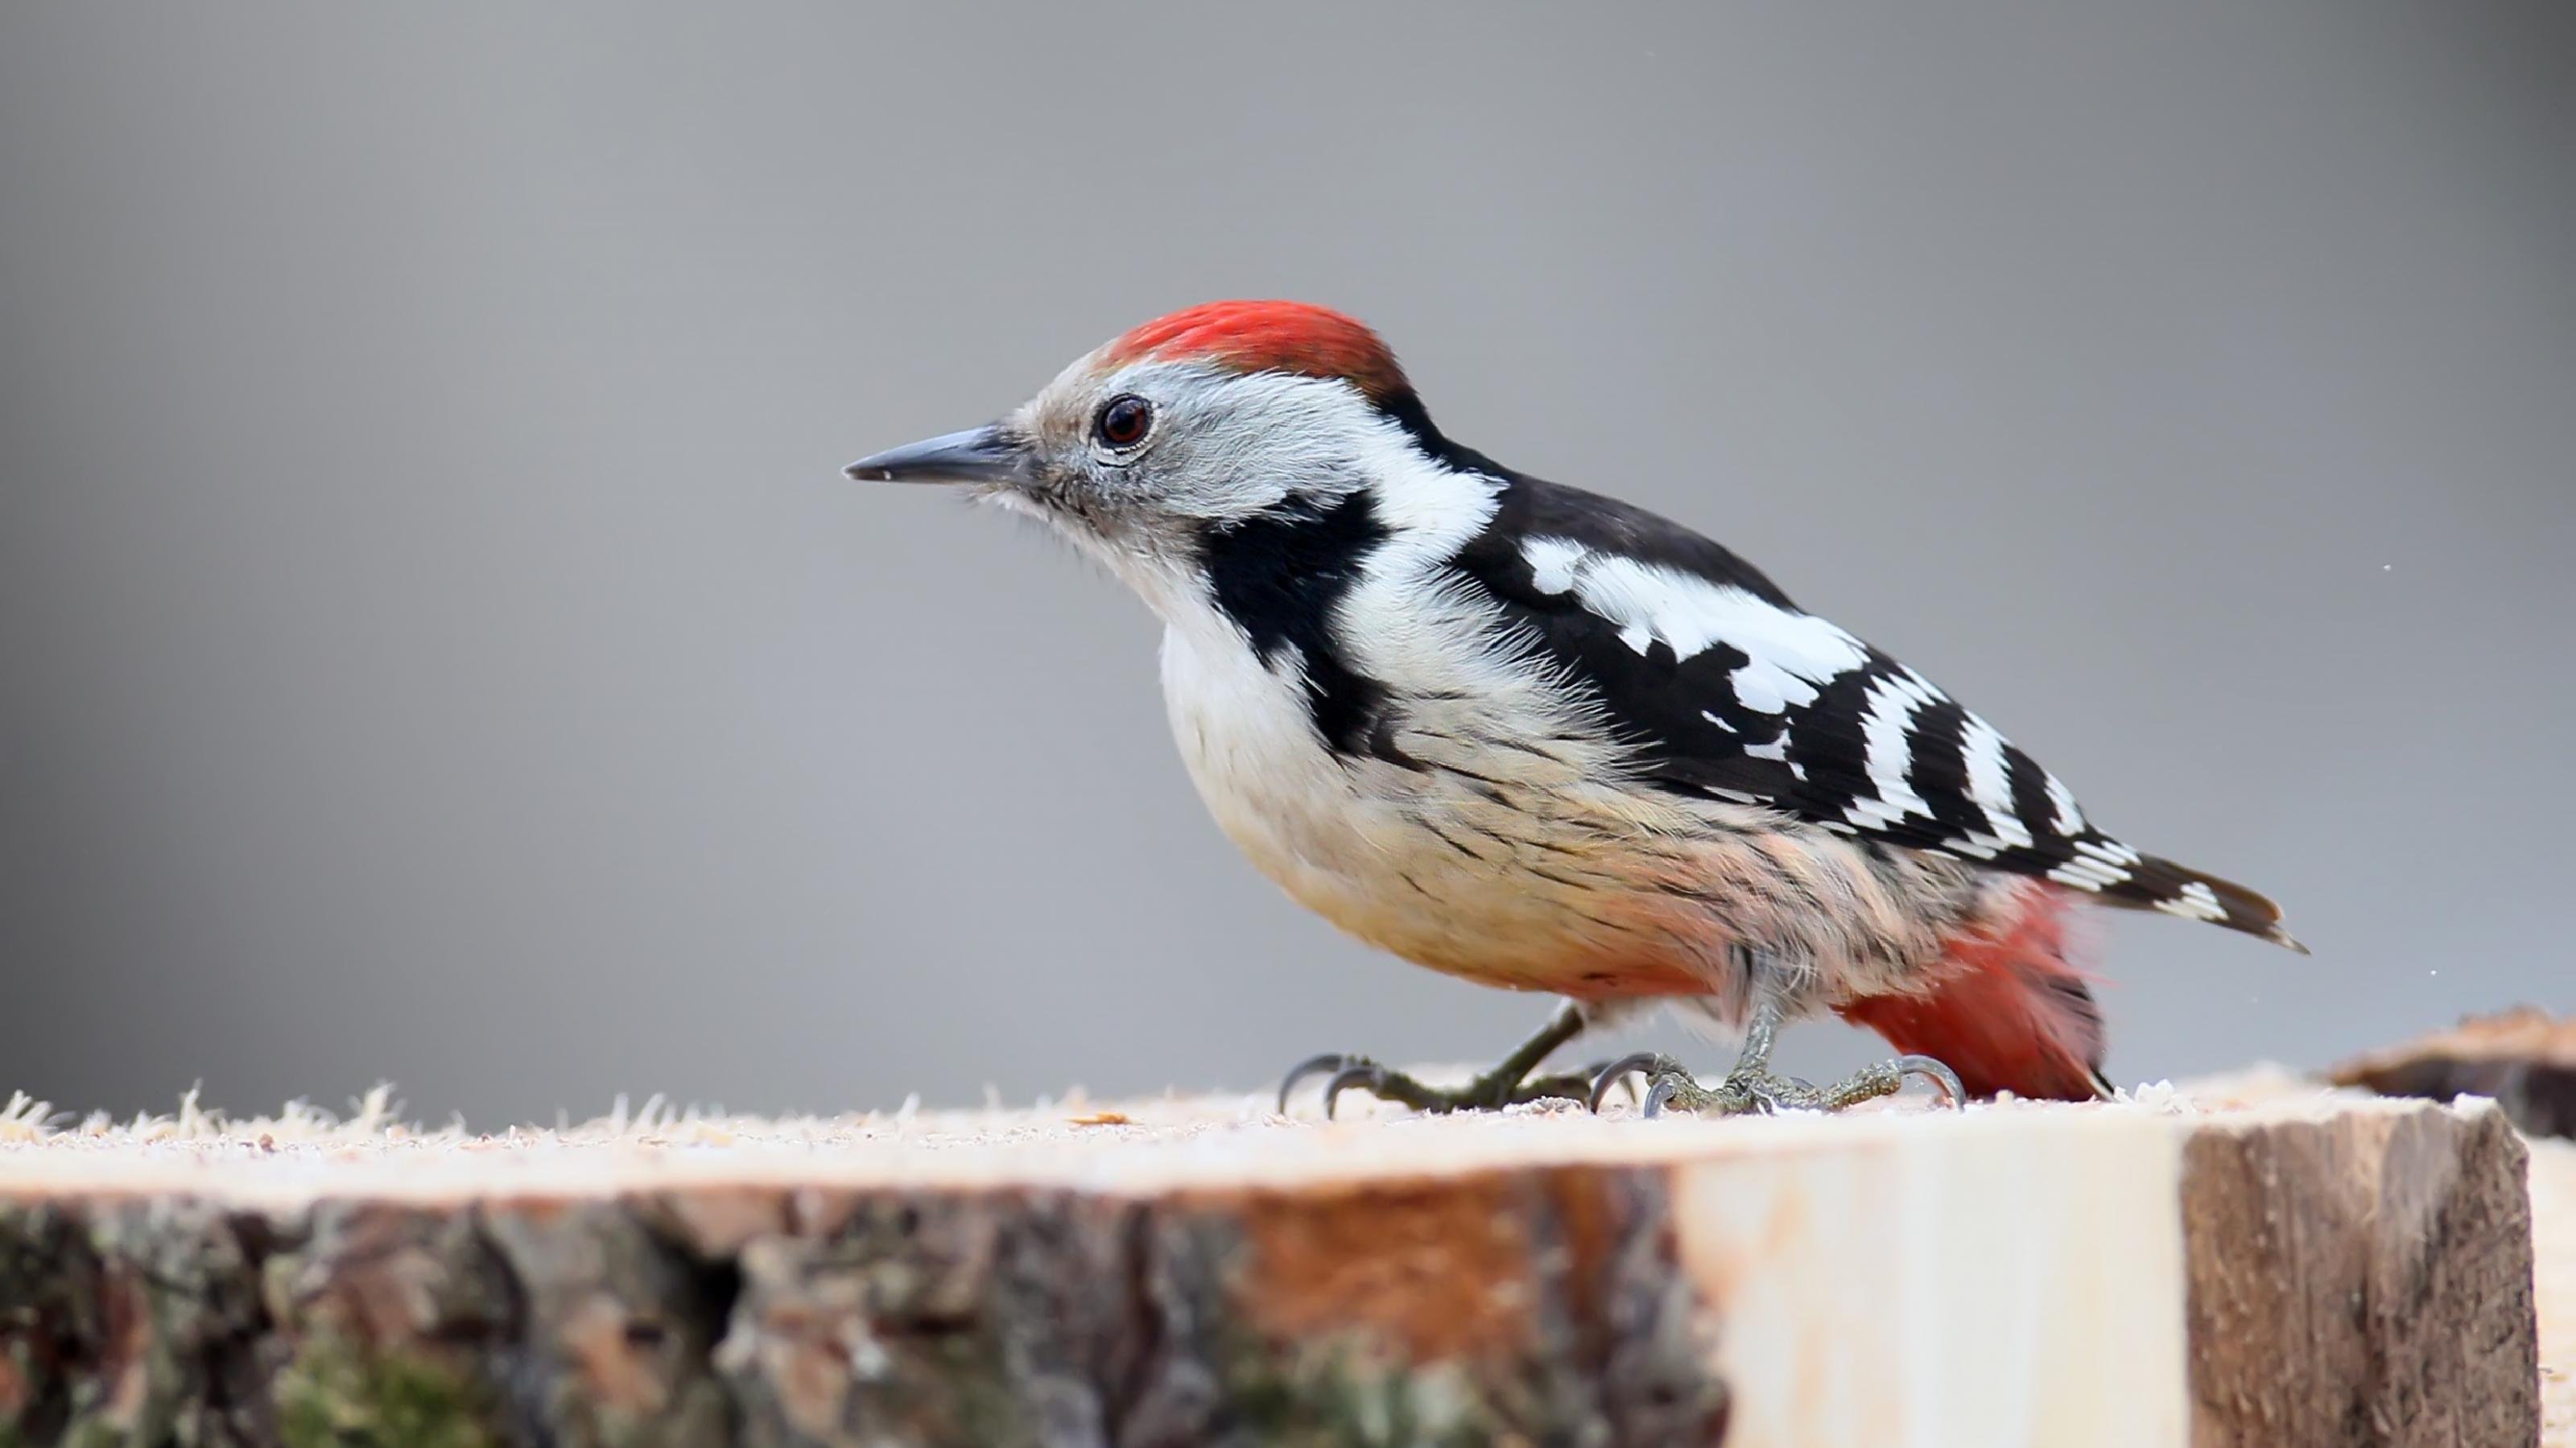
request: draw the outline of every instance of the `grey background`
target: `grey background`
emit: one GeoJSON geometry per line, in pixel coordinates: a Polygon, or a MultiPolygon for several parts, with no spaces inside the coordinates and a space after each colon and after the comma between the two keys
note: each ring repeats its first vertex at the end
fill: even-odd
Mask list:
{"type": "MultiPolygon", "coordinates": [[[[1166,740],[1145,611],[1056,543],[935,494],[847,484],[848,457],[995,415],[1091,344],[1163,310],[1220,295],[1297,295],[1366,315],[1394,341],[1448,431],[1523,468],[1627,495],[1726,538],[1816,608],[1906,657],[2028,744],[2126,837],[2277,893],[2314,960],[2157,917],[2112,922],[2114,1073],[2131,1081],[2273,1058],[2305,1063],[2523,997],[2566,1008],[2576,611],[2576,29],[2565,6],[2320,4],[1575,7],[7,7],[0,40],[0,1082],[79,1108],[346,1097],[390,1077],[418,1112],[486,1122],[600,1109],[617,1089],[774,1110],[1202,1085],[1254,1086],[1310,1050],[1367,1047],[1405,1060],[1488,1058],[1543,1010],[1371,955],[1276,895],[1205,821],[1166,740]]],[[[1793,1033],[1792,1064],[1832,1070],[1869,1046],[1831,1023],[1793,1033]]]]}

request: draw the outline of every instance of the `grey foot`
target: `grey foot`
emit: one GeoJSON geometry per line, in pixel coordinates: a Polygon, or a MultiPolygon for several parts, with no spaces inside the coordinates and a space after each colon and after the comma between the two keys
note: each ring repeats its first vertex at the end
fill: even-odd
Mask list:
{"type": "Polygon", "coordinates": [[[1649,1080],[1642,1114],[1657,1117],[1668,1107],[1705,1115],[1768,1114],[1784,1109],[1836,1110],[1898,1092],[1907,1076],[1919,1076],[1937,1086],[1954,1110],[1963,1106],[1965,1095],[1957,1076],[1944,1064],[1928,1056],[1908,1055],[1873,1064],[1842,1081],[1824,1087],[1773,1073],[1761,1065],[1740,1065],[1713,1087],[1702,1087],[1676,1059],[1657,1053],[1638,1053],[1611,1064],[1596,1076],[1586,1101],[1596,1113],[1612,1085],[1642,1071],[1649,1080]]]}
{"type": "Polygon", "coordinates": [[[1577,1072],[1535,1077],[1497,1069],[1456,1088],[1434,1088],[1406,1073],[1391,1069],[1365,1057],[1327,1052],[1300,1063],[1285,1076],[1278,1091],[1278,1111],[1285,1115],[1290,1095],[1305,1079],[1328,1075],[1323,1090],[1324,1115],[1331,1119],[1340,1093],[1354,1088],[1421,1112],[1437,1114],[1466,1110],[1487,1110],[1542,1100],[1589,1101],[1599,1065],[1577,1072]]]}

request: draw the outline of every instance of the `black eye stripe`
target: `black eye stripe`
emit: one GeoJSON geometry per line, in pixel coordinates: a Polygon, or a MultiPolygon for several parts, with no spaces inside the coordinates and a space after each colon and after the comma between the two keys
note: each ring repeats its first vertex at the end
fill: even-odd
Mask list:
{"type": "Polygon", "coordinates": [[[1104,403],[1095,422],[1095,434],[1103,443],[1116,448],[1130,447],[1141,441],[1149,430],[1152,419],[1152,405],[1134,394],[1121,394],[1104,403]]]}

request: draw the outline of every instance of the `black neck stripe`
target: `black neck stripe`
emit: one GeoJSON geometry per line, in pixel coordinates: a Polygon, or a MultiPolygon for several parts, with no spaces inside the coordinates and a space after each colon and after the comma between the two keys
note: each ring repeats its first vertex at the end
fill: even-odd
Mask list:
{"type": "Polygon", "coordinates": [[[1344,755],[1369,754],[1404,762],[1382,729],[1387,687],[1353,669],[1332,630],[1332,613],[1359,578],[1365,561],[1389,536],[1371,492],[1362,487],[1329,502],[1293,496],[1251,518],[1214,527],[1203,537],[1202,556],[1218,607],[1243,630],[1261,663],[1270,667],[1288,648],[1296,650],[1309,717],[1329,749],[1344,755]]]}

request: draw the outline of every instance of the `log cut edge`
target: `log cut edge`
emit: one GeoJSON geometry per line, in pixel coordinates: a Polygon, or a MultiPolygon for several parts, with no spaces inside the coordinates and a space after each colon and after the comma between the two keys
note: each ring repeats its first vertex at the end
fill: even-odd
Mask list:
{"type": "Polygon", "coordinates": [[[2525,1146],[2504,1114],[2486,1102],[2458,1108],[2347,1113],[2322,1120],[2261,1123],[2197,1132],[2184,1145],[2183,1200],[2195,1445],[2276,1448],[2354,1444],[2529,1444],[2538,1440],[2540,1416],[2532,1222],[2525,1146]]]}

